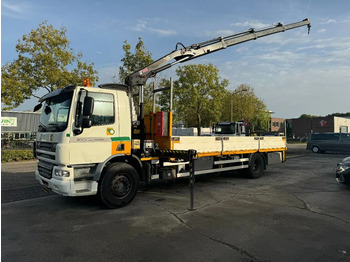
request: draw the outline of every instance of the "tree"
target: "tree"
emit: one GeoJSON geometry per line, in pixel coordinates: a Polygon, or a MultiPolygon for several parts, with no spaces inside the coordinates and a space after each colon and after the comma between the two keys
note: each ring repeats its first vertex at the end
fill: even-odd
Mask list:
{"type": "Polygon", "coordinates": [[[302,114],[299,118],[311,118],[326,117],[330,117],[334,116],[339,117],[348,117],[350,116],[350,112],[345,112],[347,113],[335,113],[329,114],[325,116],[315,115],[306,114],[302,114]]]}
{"type": "Polygon", "coordinates": [[[350,112],[345,112],[347,113],[333,113],[327,116],[331,116],[344,117],[350,117],[350,112]]]}
{"type": "Polygon", "coordinates": [[[82,84],[84,78],[89,78],[93,85],[98,79],[97,72],[93,68],[94,63],[88,64],[82,61],[82,53],[75,54],[73,49],[69,46],[70,43],[66,36],[66,28],[62,26],[60,29],[56,29],[45,21],[39,25],[37,29],[33,30],[28,34],[19,39],[16,48],[18,54],[18,58],[12,62],[6,63],[1,69],[1,101],[7,106],[4,110],[14,108],[33,96],[39,98],[35,93],[41,89],[46,89],[47,93],[70,84],[82,84]]]}
{"type": "Polygon", "coordinates": [[[322,117],[320,116],[312,115],[308,114],[303,114],[298,118],[311,118],[322,117]]]}
{"type": "Polygon", "coordinates": [[[201,127],[210,125],[215,122],[219,121],[221,116],[222,104],[222,99],[225,93],[225,89],[228,85],[228,79],[221,80],[218,75],[218,69],[211,64],[207,65],[200,64],[196,65],[187,65],[180,67],[176,70],[176,73],[179,78],[174,83],[174,98],[175,120],[182,120],[187,123],[188,126],[197,126],[199,136],[201,133],[201,127]]]}
{"type": "Polygon", "coordinates": [[[230,92],[226,93],[226,97],[224,100],[225,105],[222,112],[222,121],[239,121],[245,119],[249,121],[252,128],[261,129],[267,130],[270,115],[263,101],[256,97],[255,93],[253,88],[246,84],[240,84],[232,93],[230,92]]]}
{"type": "MultiPolygon", "coordinates": [[[[170,106],[169,101],[170,103],[170,90],[166,90],[161,92],[157,95],[157,100],[159,107],[160,111],[168,111],[170,106]]],[[[171,83],[170,84],[170,80],[163,78],[157,83],[157,89],[160,89],[170,87],[171,83]]]]}
{"type": "MultiPolygon", "coordinates": [[[[133,72],[137,70],[145,67],[153,62],[151,54],[145,47],[141,37],[139,37],[138,42],[135,47],[135,51],[133,54],[131,51],[131,45],[125,39],[123,47],[124,52],[124,56],[120,61],[124,64],[119,67],[119,82],[124,83],[127,76],[133,72]]],[[[152,107],[152,85],[147,84],[144,89],[144,100],[145,112],[149,112],[152,107]]],[[[135,93],[137,93],[137,88],[135,87],[133,91],[135,93]]]]}
{"type": "Polygon", "coordinates": [[[151,54],[145,47],[141,37],[139,37],[137,43],[135,47],[135,52],[131,54],[131,46],[127,41],[127,40],[124,41],[124,45],[122,47],[124,52],[124,56],[121,60],[122,63],[123,61],[123,65],[119,67],[119,82],[124,83],[127,76],[133,72],[137,70],[145,67],[151,63],[153,62],[153,60],[151,56],[151,54]]]}

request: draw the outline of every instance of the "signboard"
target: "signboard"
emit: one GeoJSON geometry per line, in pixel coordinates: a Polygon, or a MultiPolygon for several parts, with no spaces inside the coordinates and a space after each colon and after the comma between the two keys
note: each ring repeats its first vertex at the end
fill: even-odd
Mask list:
{"type": "Polygon", "coordinates": [[[322,120],[319,122],[322,127],[323,127],[327,126],[327,122],[328,121],[322,120]]]}
{"type": "Polygon", "coordinates": [[[17,117],[1,117],[1,126],[16,127],[17,127],[17,117]]]}

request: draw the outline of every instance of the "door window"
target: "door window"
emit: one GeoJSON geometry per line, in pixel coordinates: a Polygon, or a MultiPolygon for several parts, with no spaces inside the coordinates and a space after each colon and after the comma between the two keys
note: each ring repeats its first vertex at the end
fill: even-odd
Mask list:
{"type": "Polygon", "coordinates": [[[92,114],[90,118],[92,122],[92,126],[97,126],[113,124],[115,122],[114,101],[114,97],[112,94],[108,94],[98,93],[89,92],[89,94],[88,95],[94,98],[94,109],[92,114]]]}

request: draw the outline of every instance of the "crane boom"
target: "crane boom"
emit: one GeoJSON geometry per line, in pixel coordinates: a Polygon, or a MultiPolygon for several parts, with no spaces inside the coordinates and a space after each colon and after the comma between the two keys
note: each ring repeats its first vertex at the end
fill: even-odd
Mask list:
{"type": "Polygon", "coordinates": [[[215,38],[211,40],[191,45],[186,47],[182,44],[178,43],[175,50],[157,60],[143,68],[132,73],[126,78],[126,84],[130,86],[139,86],[144,85],[149,78],[154,76],[158,73],[171,67],[179,63],[182,63],[199,57],[211,53],[224,49],[228,47],[259,38],[303,26],[308,26],[309,32],[311,25],[309,19],[305,19],[302,21],[285,25],[279,23],[275,26],[259,30],[251,29],[243,32],[223,37],[215,38]],[[178,49],[179,44],[183,48],[178,49]]]}

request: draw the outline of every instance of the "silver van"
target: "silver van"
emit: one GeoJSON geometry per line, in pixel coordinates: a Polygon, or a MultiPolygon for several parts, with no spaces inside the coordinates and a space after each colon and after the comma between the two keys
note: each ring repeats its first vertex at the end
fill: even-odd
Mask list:
{"type": "Polygon", "coordinates": [[[307,147],[305,148],[313,151],[311,152],[318,153],[323,153],[326,151],[349,152],[350,152],[350,133],[312,133],[314,134],[310,134],[307,143],[307,147]]]}

